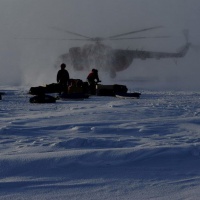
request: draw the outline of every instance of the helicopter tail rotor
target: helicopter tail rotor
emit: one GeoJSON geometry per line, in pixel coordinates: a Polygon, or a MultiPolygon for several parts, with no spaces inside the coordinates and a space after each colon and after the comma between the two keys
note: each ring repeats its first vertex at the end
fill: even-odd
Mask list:
{"type": "Polygon", "coordinates": [[[188,29],[184,29],[183,32],[184,38],[185,36],[186,43],[189,43],[189,30],[188,29]]]}
{"type": "Polygon", "coordinates": [[[189,42],[189,31],[190,30],[187,29],[183,30],[183,34],[185,38],[187,44],[190,44],[191,50],[192,48],[195,52],[199,53],[200,51],[200,45],[192,44],[189,42]]]}
{"type": "Polygon", "coordinates": [[[195,52],[199,53],[200,51],[200,45],[196,45],[192,44],[191,47],[195,52]]]}

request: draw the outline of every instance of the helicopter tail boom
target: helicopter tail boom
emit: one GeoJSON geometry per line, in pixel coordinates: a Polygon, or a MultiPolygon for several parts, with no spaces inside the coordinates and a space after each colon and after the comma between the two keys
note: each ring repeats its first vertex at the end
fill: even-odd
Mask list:
{"type": "Polygon", "coordinates": [[[177,54],[175,57],[184,57],[188,51],[191,45],[190,43],[187,43],[177,54]]]}

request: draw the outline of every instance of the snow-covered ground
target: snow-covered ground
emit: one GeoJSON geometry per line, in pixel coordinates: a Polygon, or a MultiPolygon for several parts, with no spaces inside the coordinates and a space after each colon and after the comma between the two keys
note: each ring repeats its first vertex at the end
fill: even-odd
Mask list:
{"type": "Polygon", "coordinates": [[[112,97],[105,97],[93,96],[82,101],[65,101],[59,100],[54,104],[29,104],[28,88],[18,87],[1,87],[0,91],[6,93],[0,102],[0,200],[15,199],[40,199],[45,200],[55,199],[108,200],[120,200],[135,199],[144,200],[148,199],[171,200],[183,199],[198,200],[200,196],[200,92],[184,91],[174,91],[142,90],[140,99],[129,100],[112,97]]]}

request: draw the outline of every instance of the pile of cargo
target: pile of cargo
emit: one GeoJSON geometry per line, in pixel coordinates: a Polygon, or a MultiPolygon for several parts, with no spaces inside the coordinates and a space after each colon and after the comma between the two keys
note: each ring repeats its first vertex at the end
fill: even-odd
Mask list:
{"type": "Polygon", "coordinates": [[[95,93],[91,93],[90,91],[90,87],[88,83],[89,82],[83,82],[82,80],[78,79],[70,79],[70,83],[72,84],[68,86],[65,91],[61,91],[60,85],[57,83],[53,83],[45,86],[31,87],[29,91],[29,94],[34,95],[36,96],[30,98],[30,103],[52,103],[56,102],[57,99],[84,99],[88,98],[93,95],[100,96],[113,96],[123,98],[139,98],[141,94],[136,92],[134,93],[127,93],[128,89],[125,85],[116,84],[110,85],[97,84],[95,93]],[[52,93],[55,93],[59,96],[55,97],[51,96],[52,93]]]}

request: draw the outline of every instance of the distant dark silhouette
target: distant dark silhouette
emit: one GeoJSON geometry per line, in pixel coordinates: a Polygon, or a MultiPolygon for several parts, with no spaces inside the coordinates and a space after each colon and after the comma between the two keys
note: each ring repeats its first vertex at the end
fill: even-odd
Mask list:
{"type": "Polygon", "coordinates": [[[68,87],[69,77],[70,79],[68,71],[64,68],[66,68],[66,66],[63,62],[60,66],[62,68],[58,71],[57,76],[57,83],[61,84],[60,85],[60,93],[62,92],[66,92],[68,87]]]}

